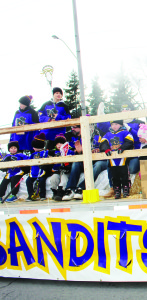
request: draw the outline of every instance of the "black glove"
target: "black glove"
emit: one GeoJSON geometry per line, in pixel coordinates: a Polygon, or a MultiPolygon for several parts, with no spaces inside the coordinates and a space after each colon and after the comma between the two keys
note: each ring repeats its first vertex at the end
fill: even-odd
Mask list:
{"type": "Polygon", "coordinates": [[[105,150],[105,154],[108,156],[111,156],[112,153],[110,149],[106,149],[108,150],[105,150]]]}
{"type": "Polygon", "coordinates": [[[118,154],[120,154],[125,150],[121,149],[118,149],[117,153],[118,151],[118,154]]]}

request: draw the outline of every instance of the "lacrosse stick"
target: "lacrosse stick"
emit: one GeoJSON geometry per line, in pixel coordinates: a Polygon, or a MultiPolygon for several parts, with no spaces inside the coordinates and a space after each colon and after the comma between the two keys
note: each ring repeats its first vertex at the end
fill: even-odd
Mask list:
{"type": "MultiPolygon", "coordinates": [[[[37,179],[35,180],[34,185],[34,190],[35,190],[33,195],[31,196],[32,200],[37,200],[38,197],[39,199],[39,180],[41,173],[41,168],[40,168],[37,179]]],[[[42,159],[43,158],[44,158],[46,153],[47,145],[47,141],[48,140],[44,141],[44,151],[42,159]]]]}
{"type": "Polygon", "coordinates": [[[3,204],[9,196],[12,192],[13,194],[13,192],[15,189],[20,183],[23,179],[23,176],[18,182],[6,196],[2,199],[1,203],[3,204]]]}
{"type": "Polygon", "coordinates": [[[50,86],[50,90],[52,90],[52,81],[53,67],[51,65],[47,65],[43,67],[42,70],[41,74],[44,75],[45,75],[47,81],[50,86]]]}

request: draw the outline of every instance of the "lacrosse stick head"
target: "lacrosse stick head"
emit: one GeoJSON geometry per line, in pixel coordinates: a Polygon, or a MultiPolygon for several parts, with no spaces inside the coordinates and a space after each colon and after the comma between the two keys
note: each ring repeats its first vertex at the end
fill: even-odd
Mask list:
{"type": "Polygon", "coordinates": [[[47,65],[43,67],[42,70],[41,74],[44,75],[45,75],[46,79],[50,86],[51,88],[52,86],[52,81],[53,67],[51,65],[47,65]]]}

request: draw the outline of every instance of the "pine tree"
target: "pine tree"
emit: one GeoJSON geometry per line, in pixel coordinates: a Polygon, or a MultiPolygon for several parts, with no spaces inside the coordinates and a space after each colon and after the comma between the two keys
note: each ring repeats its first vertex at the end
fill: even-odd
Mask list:
{"type": "Polygon", "coordinates": [[[73,70],[70,75],[69,80],[66,84],[67,86],[68,87],[64,89],[65,93],[65,97],[66,97],[65,103],[68,105],[71,116],[71,118],[79,118],[77,117],[81,116],[81,108],[79,98],[79,82],[78,77],[75,71],[73,70]]]}
{"type": "Polygon", "coordinates": [[[139,105],[135,99],[135,95],[132,89],[130,81],[126,75],[125,77],[122,67],[120,73],[116,76],[116,80],[112,85],[112,96],[111,94],[110,99],[106,104],[107,109],[107,113],[109,113],[120,112],[122,104],[129,104],[132,108],[132,110],[140,108],[139,107],[139,105]]]}
{"type": "Polygon", "coordinates": [[[97,115],[97,111],[98,105],[101,103],[99,102],[104,102],[105,100],[104,94],[98,82],[98,77],[96,76],[92,81],[92,91],[89,95],[89,99],[88,97],[87,102],[89,102],[89,111],[90,115],[97,115]]]}

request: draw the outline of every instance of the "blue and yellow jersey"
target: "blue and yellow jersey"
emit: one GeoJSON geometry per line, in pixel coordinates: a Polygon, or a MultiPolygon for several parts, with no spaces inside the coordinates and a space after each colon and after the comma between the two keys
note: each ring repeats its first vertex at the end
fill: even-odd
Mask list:
{"type": "MultiPolygon", "coordinates": [[[[129,132],[121,127],[117,132],[114,132],[110,127],[110,131],[105,134],[101,140],[100,145],[100,149],[102,153],[108,149],[109,149],[112,151],[116,151],[119,149],[126,150],[133,149],[134,141],[133,137],[130,132],[129,132]]],[[[126,161],[126,158],[123,158],[119,159],[110,159],[110,165],[113,166],[121,166],[125,165],[126,161]]]]}

